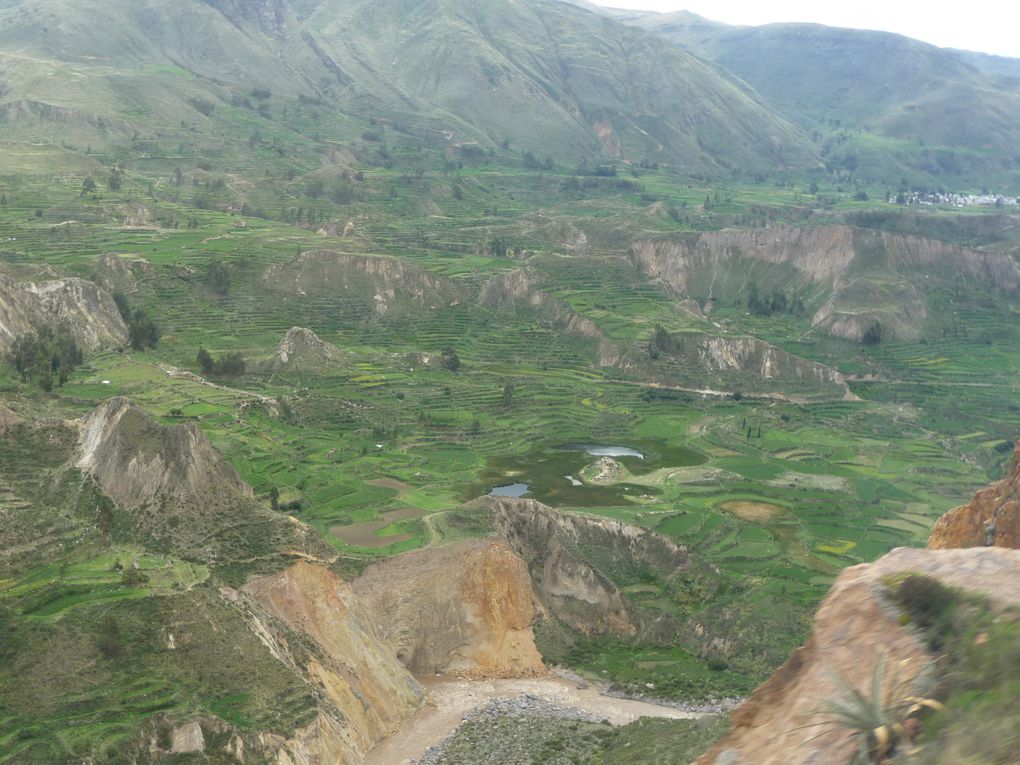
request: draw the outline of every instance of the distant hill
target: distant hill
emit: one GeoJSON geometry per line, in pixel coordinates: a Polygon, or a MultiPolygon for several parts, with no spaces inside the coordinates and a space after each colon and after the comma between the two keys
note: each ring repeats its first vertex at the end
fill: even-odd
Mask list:
{"type": "Polygon", "coordinates": [[[647,159],[671,163],[691,173],[723,173],[811,166],[817,153],[803,133],[767,109],[747,87],[715,67],[649,34],[551,0],[482,0],[430,0],[409,5],[398,0],[326,0],[188,0],[168,5],[154,0],[68,3],[63,0],[20,0],[0,4],[0,118],[12,123],[71,122],[132,134],[141,126],[192,124],[201,132],[217,132],[228,118],[226,106],[260,108],[258,93],[283,94],[315,104],[319,121],[331,112],[329,127],[356,138],[366,118],[452,146],[514,147],[540,156],[647,159]]]}
{"type": "Polygon", "coordinates": [[[1020,74],[1020,61],[940,48],[896,34],[795,23],[751,27],[722,24],[686,11],[667,13],[604,11],[622,22],[656,34],[722,66],[747,83],[786,118],[808,130],[822,143],[830,168],[884,175],[889,182],[903,173],[952,184],[968,174],[1016,169],[1018,162],[1016,148],[1020,134],[1020,81],[1009,79],[1020,74]],[[827,131],[860,131],[868,136],[845,133],[826,139],[827,131]]]}

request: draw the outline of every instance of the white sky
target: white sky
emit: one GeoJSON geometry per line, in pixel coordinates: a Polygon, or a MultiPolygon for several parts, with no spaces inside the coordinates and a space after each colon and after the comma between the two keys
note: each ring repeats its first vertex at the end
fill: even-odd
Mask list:
{"type": "Polygon", "coordinates": [[[713,20],[734,24],[756,25],[777,22],[814,22],[828,25],[895,32],[943,47],[952,47],[1020,58],[1020,4],[1013,0],[854,0],[839,2],[828,0],[592,0],[601,6],[661,11],[688,10],[713,20]]]}

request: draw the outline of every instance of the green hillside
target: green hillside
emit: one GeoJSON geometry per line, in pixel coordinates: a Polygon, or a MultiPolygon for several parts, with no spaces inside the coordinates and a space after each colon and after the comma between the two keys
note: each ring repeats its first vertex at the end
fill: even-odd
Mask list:
{"type": "Polygon", "coordinates": [[[537,155],[573,160],[624,157],[671,163],[690,173],[733,174],[804,168],[814,163],[815,151],[803,134],[765,109],[747,89],[717,69],[651,36],[550,0],[527,2],[440,0],[424,3],[330,1],[310,7],[287,3],[139,3],[123,0],[96,7],[53,0],[27,0],[0,8],[0,49],[5,71],[1,106],[8,122],[27,129],[37,121],[83,123],[104,134],[88,136],[95,143],[111,133],[128,134],[181,125],[208,136],[235,127],[238,107],[262,118],[279,113],[249,91],[278,94],[295,106],[313,104],[320,121],[375,118],[438,145],[492,147],[509,144],[537,155]]]}
{"type": "Polygon", "coordinates": [[[922,182],[948,188],[982,184],[981,177],[1010,178],[1010,188],[1016,187],[1016,148],[1020,133],[1020,96],[1015,79],[1015,61],[943,49],[891,33],[801,24],[772,24],[758,27],[730,26],[684,11],[673,13],[613,12],[614,18],[667,39],[702,57],[715,62],[747,83],[784,117],[805,129],[820,143],[828,168],[894,183],[906,175],[912,184],[922,182]]]}

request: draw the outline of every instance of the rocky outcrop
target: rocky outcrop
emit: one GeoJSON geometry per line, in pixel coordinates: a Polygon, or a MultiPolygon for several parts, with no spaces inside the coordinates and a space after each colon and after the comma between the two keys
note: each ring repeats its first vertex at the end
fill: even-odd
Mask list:
{"type": "Polygon", "coordinates": [[[192,505],[214,502],[225,495],[253,497],[252,489],[244,483],[230,464],[215,450],[196,423],[164,427],[128,399],[117,397],[108,400],[86,417],[82,425],[77,466],[95,480],[103,493],[125,508],[135,508],[172,501],[192,505]]]}
{"type": "Polygon", "coordinates": [[[688,374],[691,367],[703,370],[711,384],[730,389],[741,390],[753,389],[759,391],[780,390],[789,394],[818,393],[846,399],[854,398],[844,377],[833,368],[798,357],[761,340],[751,337],[724,337],[695,332],[670,334],[660,330],[652,340],[652,349],[660,355],[657,367],[664,371],[663,377],[676,378],[670,369],[675,366],[679,375],[688,374]]]}
{"type": "Polygon", "coordinates": [[[284,571],[250,581],[240,592],[254,605],[253,626],[273,654],[305,675],[321,692],[328,701],[318,719],[285,744],[292,756],[291,763],[358,763],[373,745],[389,734],[416,711],[423,701],[423,691],[382,640],[374,626],[377,617],[362,605],[350,586],[324,566],[300,561],[284,571]],[[281,625],[301,636],[308,646],[292,644],[281,625]]]}
{"type": "Polygon", "coordinates": [[[392,648],[403,665],[415,673],[447,673],[502,677],[528,676],[544,672],[542,659],[535,646],[532,628],[536,613],[528,566],[501,541],[471,540],[439,548],[432,548],[403,555],[372,565],[353,584],[354,591],[366,612],[370,613],[383,641],[392,648]]]}
{"type": "Polygon", "coordinates": [[[270,363],[272,371],[277,372],[286,370],[293,371],[313,371],[338,362],[341,353],[335,346],[322,340],[311,330],[299,327],[292,327],[277,346],[270,363]]]}
{"type": "Polygon", "coordinates": [[[978,592],[1000,607],[1020,605],[1020,593],[1014,585],[1020,575],[1020,552],[993,548],[937,551],[900,548],[872,564],[857,565],[842,572],[817,613],[809,641],[738,709],[732,715],[733,731],[697,760],[696,765],[801,765],[849,762],[855,745],[840,726],[823,724],[828,717],[822,710],[827,700],[839,700],[844,692],[837,677],[868,694],[875,665],[884,656],[890,669],[897,666],[905,689],[926,670],[932,658],[915,632],[902,626],[899,614],[885,595],[885,580],[896,573],[920,573],[937,579],[949,586],[978,592]]]}
{"type": "Polygon", "coordinates": [[[553,328],[582,339],[596,342],[599,366],[619,366],[624,359],[624,354],[594,322],[573,310],[567,303],[544,292],[539,288],[539,277],[531,268],[522,268],[496,276],[484,284],[479,294],[478,302],[487,308],[511,313],[530,312],[553,328]]]}
{"type": "Polygon", "coordinates": [[[1008,473],[1003,479],[977,492],[969,503],[950,511],[939,519],[933,528],[928,544],[929,548],[936,549],[993,546],[1020,549],[1020,443],[1015,448],[1013,461],[1008,473]]]}
{"type": "Polygon", "coordinates": [[[43,325],[61,324],[69,330],[77,343],[83,350],[93,351],[101,347],[123,347],[127,342],[127,328],[111,295],[93,282],[77,278],[61,279],[43,282],[18,282],[0,273],[0,353],[8,351],[16,338],[43,325]]]}
{"type": "Polygon", "coordinates": [[[860,340],[876,324],[880,325],[886,338],[917,339],[926,316],[926,292],[962,278],[983,289],[1015,294],[1020,288],[1020,267],[1006,254],[980,252],[920,237],[835,225],[809,228],[781,227],[772,229],[730,230],[635,242],[630,257],[638,269],[660,282],[673,293],[705,303],[717,297],[742,300],[752,278],[767,290],[795,288],[818,306],[812,318],[813,325],[834,336],[860,340]]]}
{"type": "Polygon", "coordinates": [[[269,288],[300,297],[316,296],[342,302],[351,315],[360,317],[381,316],[403,307],[432,310],[460,303],[460,292],[452,282],[395,257],[353,255],[324,250],[315,250],[302,254],[291,263],[271,265],[263,275],[263,281],[269,288]]]}
{"type": "Polygon", "coordinates": [[[685,582],[684,588],[699,591],[699,596],[712,589],[712,581],[718,580],[718,572],[699,566],[686,548],[655,532],[610,519],[560,513],[533,500],[486,496],[466,507],[490,512],[496,534],[506,540],[512,550],[527,562],[536,595],[546,612],[574,629],[587,634],[610,634],[621,636],[649,633],[659,625],[629,602],[615,582],[627,580],[637,570],[643,570],[664,581],[685,582]]]}
{"type": "Polygon", "coordinates": [[[76,466],[116,506],[101,521],[138,542],[175,553],[186,558],[215,564],[236,561],[259,561],[291,550],[327,555],[325,545],[314,530],[289,516],[274,512],[255,500],[251,489],[194,424],[167,426],[159,423],[126,398],[112,398],[97,408],[79,424],[76,466]]]}

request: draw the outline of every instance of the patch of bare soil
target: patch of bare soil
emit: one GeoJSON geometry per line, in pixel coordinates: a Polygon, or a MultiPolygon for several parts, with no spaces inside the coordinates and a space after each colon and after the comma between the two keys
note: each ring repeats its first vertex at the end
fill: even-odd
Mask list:
{"type": "Polygon", "coordinates": [[[387,477],[375,479],[366,482],[367,485],[395,490],[401,495],[411,491],[412,487],[396,479],[387,477]]]}
{"type": "Polygon", "coordinates": [[[719,508],[743,520],[758,523],[764,523],[772,520],[785,513],[785,508],[771,504],[759,502],[734,500],[721,503],[719,508]]]}
{"type": "Polygon", "coordinates": [[[381,519],[352,524],[345,526],[335,526],[330,529],[331,533],[347,544],[370,548],[377,548],[411,539],[413,535],[409,534],[401,534],[381,537],[377,535],[380,530],[397,521],[414,519],[422,516],[422,512],[414,508],[405,508],[392,511],[383,514],[381,519]]]}

